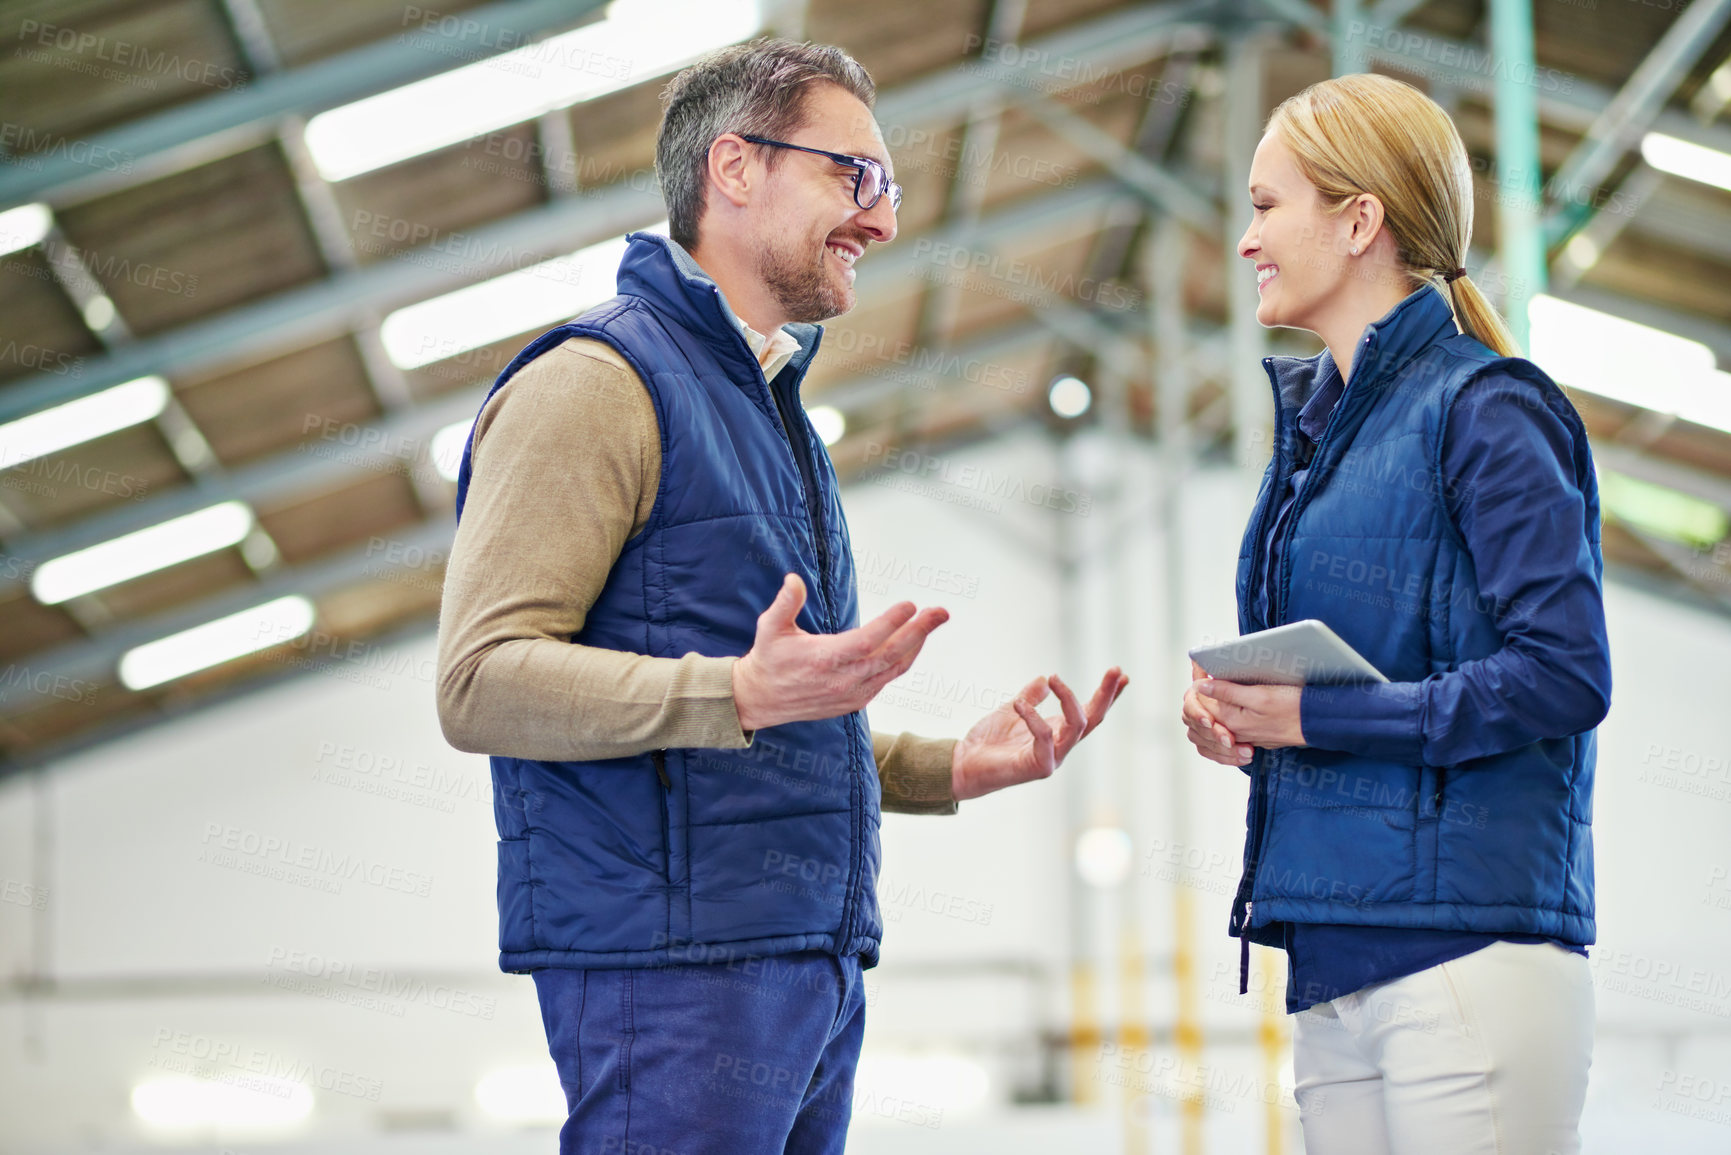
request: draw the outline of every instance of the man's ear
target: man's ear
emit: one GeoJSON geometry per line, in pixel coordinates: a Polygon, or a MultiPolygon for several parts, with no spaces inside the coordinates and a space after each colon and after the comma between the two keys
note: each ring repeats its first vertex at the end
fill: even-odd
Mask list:
{"type": "Polygon", "coordinates": [[[709,184],[738,209],[745,207],[754,189],[752,166],[746,143],[738,134],[728,133],[720,136],[711,144],[707,159],[707,173],[709,184]]]}

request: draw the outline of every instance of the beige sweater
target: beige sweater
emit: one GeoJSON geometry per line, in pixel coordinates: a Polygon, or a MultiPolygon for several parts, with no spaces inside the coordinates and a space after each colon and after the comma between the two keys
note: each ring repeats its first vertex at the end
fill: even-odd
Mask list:
{"type": "MultiPolygon", "coordinates": [[[[447,569],[440,615],[437,702],[444,735],[459,750],[559,762],[611,758],[667,747],[744,748],[753,738],[741,729],[732,695],[732,657],[661,658],[573,644],[625,541],[646,524],[659,486],[660,434],[651,398],[630,366],[605,343],[575,338],[528,363],[489,399],[475,422],[471,483],[447,569]]],[[[954,814],[950,761],[956,740],[872,734],[885,811],[954,814]]]]}

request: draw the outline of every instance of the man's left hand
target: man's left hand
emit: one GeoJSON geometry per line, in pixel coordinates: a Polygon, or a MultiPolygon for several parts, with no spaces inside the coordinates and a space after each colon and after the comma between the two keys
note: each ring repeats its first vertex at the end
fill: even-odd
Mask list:
{"type": "Polygon", "coordinates": [[[1217,679],[1202,679],[1193,684],[1203,704],[1217,722],[1230,731],[1237,743],[1262,748],[1301,747],[1306,745],[1301,729],[1301,706],[1302,686],[1248,685],[1217,679]]]}
{"type": "Polygon", "coordinates": [[[952,787],[957,801],[979,797],[1006,787],[1050,776],[1072,748],[1098,725],[1130,680],[1115,666],[1108,671],[1084,710],[1072,690],[1056,676],[1034,678],[1014,699],[985,716],[956,745],[952,760],[952,787]],[[1044,719],[1034,708],[1051,693],[1055,693],[1062,713],[1044,719]]]}

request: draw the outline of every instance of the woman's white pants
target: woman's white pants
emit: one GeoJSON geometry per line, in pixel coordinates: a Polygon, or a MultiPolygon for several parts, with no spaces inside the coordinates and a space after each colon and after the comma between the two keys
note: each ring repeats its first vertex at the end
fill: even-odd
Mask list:
{"type": "Polygon", "coordinates": [[[1455,960],[1318,1005],[1296,1015],[1294,1045],[1296,1091],[1307,1155],[1574,1155],[1580,1151],[1578,1125],[1586,1090],[1594,1030],[1593,986],[1587,959],[1552,945],[1499,942],[1455,960]]]}

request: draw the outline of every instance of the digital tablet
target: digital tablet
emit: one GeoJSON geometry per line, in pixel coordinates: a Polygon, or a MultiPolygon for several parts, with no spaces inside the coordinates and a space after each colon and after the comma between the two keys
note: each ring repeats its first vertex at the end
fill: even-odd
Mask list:
{"type": "Polygon", "coordinates": [[[1210,676],[1238,683],[1288,685],[1387,682],[1387,678],[1320,620],[1308,619],[1245,635],[1223,643],[1190,649],[1189,656],[1210,676]]]}

